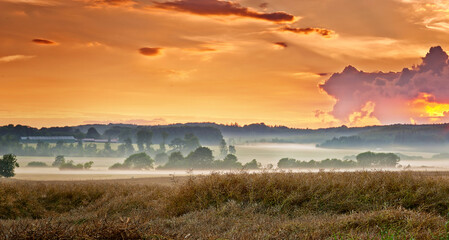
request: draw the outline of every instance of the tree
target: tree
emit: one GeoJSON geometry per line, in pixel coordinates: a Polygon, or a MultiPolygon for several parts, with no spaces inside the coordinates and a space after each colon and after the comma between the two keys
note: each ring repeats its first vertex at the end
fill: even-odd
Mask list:
{"type": "Polygon", "coordinates": [[[225,140],[223,139],[222,139],[219,145],[220,157],[221,158],[225,157],[226,155],[227,157],[228,152],[228,148],[225,140]]]}
{"type": "Polygon", "coordinates": [[[156,154],[155,158],[155,162],[158,164],[164,164],[168,162],[169,158],[169,157],[165,152],[161,152],[161,153],[156,154]]]}
{"type": "Polygon", "coordinates": [[[140,153],[137,153],[130,156],[124,161],[124,165],[132,169],[148,169],[153,168],[153,166],[154,160],[149,156],[145,153],[144,152],[140,153]]]}
{"type": "Polygon", "coordinates": [[[184,159],[183,155],[179,152],[174,152],[170,154],[169,159],[170,162],[180,162],[184,160],[184,159]]]}
{"type": "Polygon", "coordinates": [[[234,154],[235,155],[236,154],[236,150],[235,146],[231,145],[229,145],[229,152],[230,154],[234,154]]]}
{"type": "Polygon", "coordinates": [[[202,167],[202,168],[206,167],[210,167],[210,166],[214,159],[212,152],[209,148],[205,147],[199,147],[194,151],[189,154],[186,158],[188,161],[190,166],[193,167],[202,167]]]}
{"type": "Polygon", "coordinates": [[[236,156],[232,154],[228,154],[224,159],[223,161],[216,161],[214,162],[216,167],[218,168],[227,169],[240,169],[243,167],[242,165],[238,160],[236,156]]]}
{"type": "Polygon", "coordinates": [[[32,161],[28,163],[27,166],[28,167],[48,167],[48,165],[44,162],[36,161],[32,161]]]}
{"type": "Polygon", "coordinates": [[[90,169],[92,166],[94,162],[92,161],[90,161],[83,164],[84,169],[90,169]]]}
{"type": "Polygon", "coordinates": [[[6,177],[7,178],[15,176],[15,172],[14,171],[16,167],[19,167],[19,164],[17,163],[17,159],[15,155],[11,154],[7,154],[2,156],[4,157],[0,159],[0,176],[6,177]]]}
{"type": "Polygon", "coordinates": [[[94,127],[90,127],[87,132],[86,137],[87,138],[99,139],[100,138],[100,134],[98,132],[94,127]]]}
{"type": "Polygon", "coordinates": [[[152,142],[152,138],[153,134],[152,132],[146,129],[142,129],[138,131],[136,135],[137,139],[137,143],[139,151],[144,151],[144,145],[146,145],[146,149],[149,150],[150,150],[152,142]]]}
{"type": "Polygon", "coordinates": [[[171,141],[170,146],[171,148],[172,146],[173,150],[177,151],[181,151],[185,143],[184,140],[183,140],[179,138],[176,138],[171,141]]]}
{"type": "Polygon", "coordinates": [[[277,164],[278,168],[294,168],[298,167],[299,164],[297,163],[296,159],[290,158],[283,158],[279,160],[277,164]]]}
{"type": "Polygon", "coordinates": [[[54,162],[52,164],[53,167],[59,167],[64,164],[66,163],[65,158],[63,155],[58,155],[57,157],[56,155],[54,162]]]}
{"type": "Polygon", "coordinates": [[[357,162],[359,166],[366,167],[395,167],[401,159],[396,154],[390,153],[383,153],[363,152],[365,153],[361,153],[356,156],[357,162]]]}
{"type": "Polygon", "coordinates": [[[200,147],[201,147],[198,137],[196,137],[193,133],[189,133],[185,135],[184,140],[184,146],[183,151],[186,152],[190,152],[200,147]]]}
{"type": "Polygon", "coordinates": [[[113,151],[112,150],[111,143],[110,144],[110,140],[109,138],[108,143],[107,141],[104,145],[104,151],[109,152],[113,151]]]}
{"type": "Polygon", "coordinates": [[[252,161],[245,164],[243,166],[244,169],[255,170],[260,169],[262,167],[261,163],[257,162],[256,159],[253,159],[252,161]]]}
{"type": "Polygon", "coordinates": [[[166,146],[165,148],[167,137],[168,137],[168,133],[164,131],[161,134],[162,138],[162,142],[160,144],[160,151],[161,151],[165,152],[166,150],[166,146]]]}
{"type": "Polygon", "coordinates": [[[125,153],[128,155],[130,155],[134,153],[135,151],[135,150],[132,144],[132,140],[129,138],[128,137],[125,141],[124,145],[125,153]]]}

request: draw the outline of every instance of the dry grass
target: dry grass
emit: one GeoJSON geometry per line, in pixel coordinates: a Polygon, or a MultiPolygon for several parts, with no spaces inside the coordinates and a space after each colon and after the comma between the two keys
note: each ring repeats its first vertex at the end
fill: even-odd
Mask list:
{"type": "Polygon", "coordinates": [[[408,239],[449,239],[447,214],[449,210],[449,181],[444,177],[413,172],[357,172],[353,173],[268,173],[254,174],[242,173],[193,177],[187,181],[171,186],[135,184],[115,182],[41,183],[10,181],[0,181],[0,220],[0,238],[5,239],[220,239],[408,239]]]}

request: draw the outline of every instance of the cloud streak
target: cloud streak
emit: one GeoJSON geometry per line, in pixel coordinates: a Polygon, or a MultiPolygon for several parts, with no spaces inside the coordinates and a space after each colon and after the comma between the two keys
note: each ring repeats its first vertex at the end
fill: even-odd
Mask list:
{"type": "Polygon", "coordinates": [[[273,12],[269,13],[261,12],[243,6],[238,3],[234,2],[218,0],[176,0],[178,1],[161,2],[155,3],[153,7],[157,8],[171,10],[190,13],[200,15],[237,16],[245,17],[264,20],[274,22],[293,22],[296,17],[292,15],[285,12],[273,12]]]}
{"type": "Polygon", "coordinates": [[[34,57],[35,56],[18,55],[10,55],[12,56],[8,56],[0,57],[0,63],[5,63],[17,61],[30,59],[34,57]]]}
{"type": "Polygon", "coordinates": [[[163,48],[155,48],[143,47],[145,48],[140,48],[139,50],[140,54],[144,55],[145,56],[155,56],[160,54],[162,49],[163,48]]]}
{"type": "Polygon", "coordinates": [[[282,28],[279,30],[284,31],[291,32],[299,34],[304,34],[306,35],[314,33],[318,34],[326,38],[330,38],[335,33],[331,30],[320,28],[294,28],[286,26],[282,28]]]}
{"type": "Polygon", "coordinates": [[[56,44],[56,42],[49,40],[45,39],[41,39],[35,38],[37,39],[33,39],[32,42],[37,44],[46,45],[52,45],[56,44]]]}
{"type": "Polygon", "coordinates": [[[410,118],[419,123],[424,123],[447,120],[449,114],[444,110],[449,102],[449,67],[448,56],[439,45],[438,47],[432,47],[423,59],[422,63],[411,68],[405,68],[400,72],[373,72],[371,73],[360,71],[351,66],[346,67],[343,72],[334,74],[323,84],[318,86],[329,95],[335,98],[336,102],[330,114],[341,121],[349,121],[351,115],[357,112],[362,112],[368,103],[372,109],[370,114],[384,124],[410,121],[410,118]]]}

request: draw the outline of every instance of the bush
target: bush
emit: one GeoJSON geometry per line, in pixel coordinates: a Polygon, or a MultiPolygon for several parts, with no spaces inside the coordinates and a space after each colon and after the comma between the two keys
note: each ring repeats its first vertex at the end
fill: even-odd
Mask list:
{"type": "Polygon", "coordinates": [[[115,164],[109,167],[109,170],[124,170],[129,169],[129,167],[124,165],[124,164],[119,163],[115,163],[115,164]]]}
{"type": "Polygon", "coordinates": [[[14,171],[16,167],[19,167],[19,164],[17,163],[17,159],[15,155],[11,154],[7,154],[2,156],[4,157],[0,159],[0,177],[2,176],[7,178],[15,176],[15,175],[14,171]]]}
{"type": "Polygon", "coordinates": [[[117,163],[111,166],[109,169],[113,170],[114,169],[148,169],[153,168],[153,165],[154,161],[150,156],[143,152],[141,153],[133,154],[126,159],[123,164],[117,163]]]}
{"type": "Polygon", "coordinates": [[[49,167],[46,163],[38,161],[31,161],[33,162],[29,162],[27,165],[27,167],[49,167]]]}
{"type": "Polygon", "coordinates": [[[58,155],[57,157],[56,155],[54,162],[52,164],[53,167],[59,167],[64,164],[66,163],[65,160],[64,156],[62,155],[58,155]]]}
{"type": "Polygon", "coordinates": [[[93,164],[93,162],[91,161],[83,164],[79,163],[80,164],[74,164],[73,160],[69,160],[69,161],[59,166],[59,169],[62,170],[85,170],[90,169],[93,164]]]}
{"type": "Polygon", "coordinates": [[[254,158],[252,161],[245,164],[243,166],[244,169],[252,170],[256,170],[261,168],[262,167],[261,163],[257,162],[256,158],[255,160],[254,158]]]}

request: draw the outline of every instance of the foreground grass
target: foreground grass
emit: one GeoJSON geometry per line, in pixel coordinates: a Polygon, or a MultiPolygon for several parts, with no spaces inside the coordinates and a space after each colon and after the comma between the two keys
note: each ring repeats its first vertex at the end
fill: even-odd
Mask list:
{"type": "Polygon", "coordinates": [[[352,173],[271,173],[253,174],[243,173],[192,177],[188,181],[170,186],[144,185],[134,185],[123,183],[60,183],[0,182],[0,238],[5,239],[227,239],[449,239],[447,214],[449,210],[449,180],[422,173],[402,172],[356,172],[352,173]]]}

